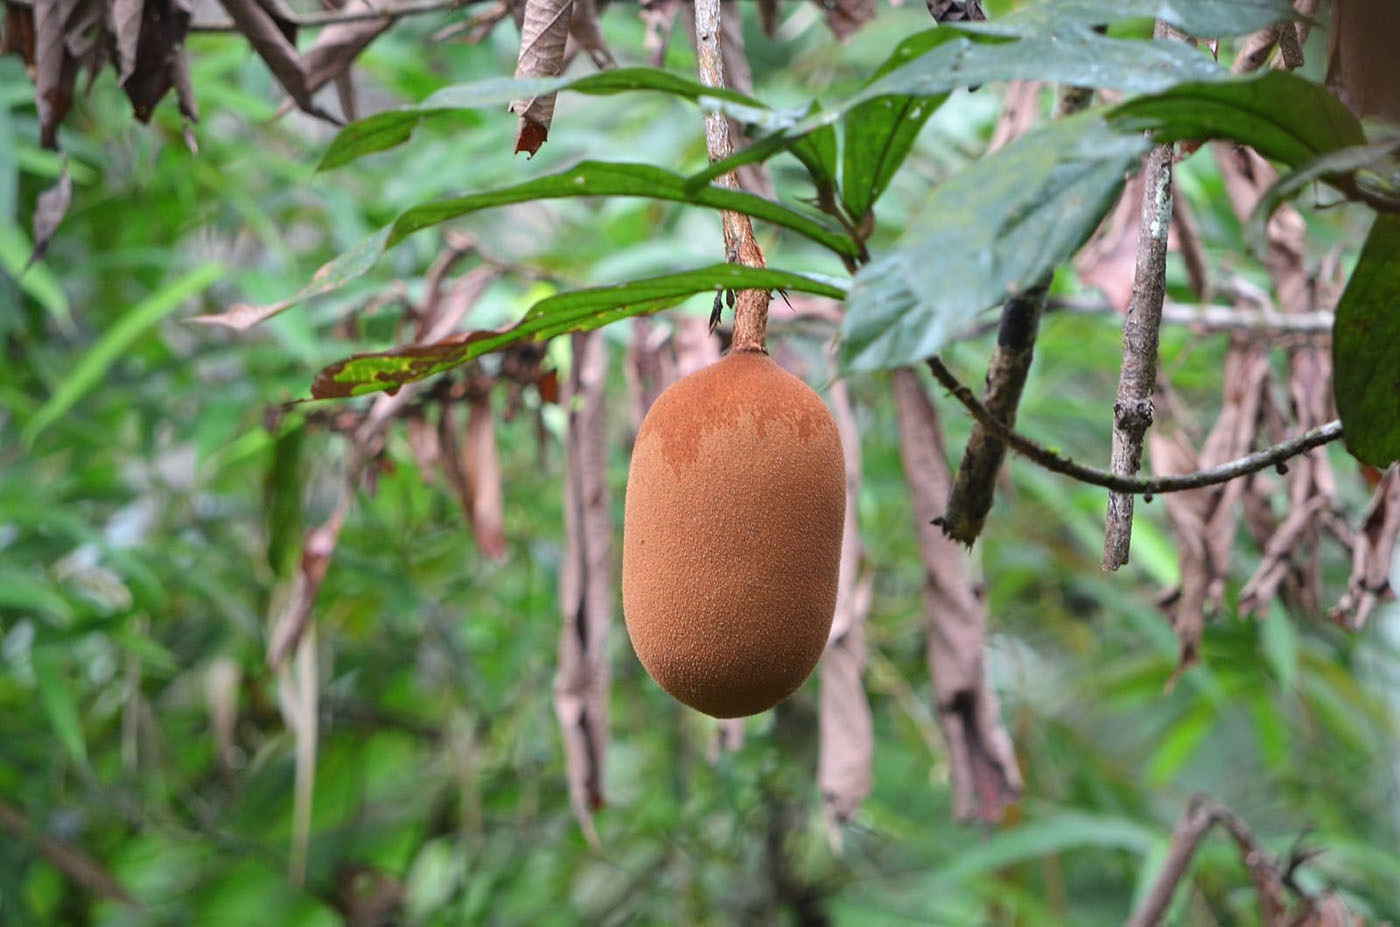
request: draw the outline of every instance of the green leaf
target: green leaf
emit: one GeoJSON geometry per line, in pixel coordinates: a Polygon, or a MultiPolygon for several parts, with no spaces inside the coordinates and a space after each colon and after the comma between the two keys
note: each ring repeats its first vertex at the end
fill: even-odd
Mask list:
{"type": "Polygon", "coordinates": [[[980,842],[970,844],[966,850],[956,855],[955,861],[937,872],[934,882],[936,886],[959,886],[972,876],[994,871],[1021,861],[1040,858],[1079,847],[1089,847],[1147,853],[1159,840],[1152,829],[1125,818],[1066,810],[1056,812],[1018,827],[998,832],[980,842]]]}
{"type": "Polygon", "coordinates": [[[1358,261],[1337,307],[1333,338],[1334,397],[1343,425],[1347,448],[1356,458],[1383,469],[1400,457],[1400,214],[1379,214],[1373,224],[1358,261]]]}
{"type": "Polygon", "coordinates": [[[336,135],[318,167],[322,170],[341,166],[365,155],[394,147],[409,139],[420,122],[429,116],[503,106],[513,101],[569,90],[592,95],[607,95],[636,90],[656,91],[691,100],[706,97],[727,100],[757,109],[765,108],[757,101],[733,90],[709,88],[693,80],[653,68],[619,68],[580,76],[530,79],[497,78],[443,88],[418,104],[385,111],[347,125],[336,135]]]}
{"type": "Polygon", "coordinates": [[[369,271],[383,252],[416,231],[484,209],[521,202],[560,198],[609,195],[643,197],[735,211],[794,230],[850,260],[860,252],[855,241],[802,213],[756,195],[704,184],[692,187],[688,178],[647,164],[585,161],[566,171],[502,189],[432,201],[403,212],[396,221],[321,267],[306,286],[288,299],[263,306],[239,304],[220,314],[195,317],[191,321],[245,329],[276,315],[310,297],[332,291],[369,271]]]}
{"type": "Polygon", "coordinates": [[[1260,76],[1239,80],[1185,84],[1155,95],[1134,98],[1114,109],[1108,118],[1121,128],[1151,131],[1158,142],[1189,140],[1225,139],[1251,146],[1261,154],[1296,168],[1329,151],[1365,144],[1366,139],[1357,117],[1325,87],[1287,71],[1271,70],[1260,76]]]}
{"type": "Polygon", "coordinates": [[[993,32],[1023,34],[1047,31],[1066,21],[1087,25],[1109,24],[1130,19],[1145,18],[1160,19],[1179,30],[1195,36],[1210,38],[1248,34],[1275,24],[1301,18],[1289,0],[1165,0],[1055,0],[1024,6],[979,27],[993,32]]]}
{"type": "Polygon", "coordinates": [[[527,340],[540,341],[572,331],[587,331],[624,318],[660,311],[698,293],[728,289],[788,289],[840,299],[846,294],[840,287],[824,279],[778,270],[721,264],[703,268],[610,286],[590,288],[558,294],[535,303],[519,323],[504,329],[473,331],[432,344],[408,346],[385,352],[357,355],[324,368],[317,376],[310,391],[315,399],[346,397],[390,389],[443,372],[473,358],[527,340]]]}
{"type": "Polygon", "coordinates": [[[70,308],[65,292],[58,280],[42,260],[26,267],[33,250],[32,241],[22,229],[0,215],[0,268],[26,293],[44,308],[47,313],[65,330],[71,330],[73,326],[70,308]]]}
{"type": "MultiPolygon", "coordinates": [[[[881,68],[885,73],[855,95],[818,113],[784,123],[782,114],[771,114],[769,121],[779,131],[693,176],[692,183],[707,180],[743,165],[764,160],[793,145],[798,138],[847,118],[846,114],[871,108],[857,123],[880,113],[873,107],[887,97],[932,98],[930,113],[951,90],[991,82],[1027,79],[1109,88],[1130,92],[1158,92],[1185,82],[1204,82],[1229,79],[1229,73],[1203,53],[1178,41],[1113,39],[1081,26],[1057,21],[1049,27],[1010,32],[1011,38],[983,28],[989,24],[951,23],[908,38],[881,68]]],[[[859,127],[846,126],[845,144],[867,147],[859,127]]],[[[891,175],[901,159],[887,156],[881,159],[891,175]]],[[[867,169],[873,179],[879,172],[873,164],[867,169]]],[[[877,142],[871,146],[879,152],[887,146],[877,142]]],[[[899,120],[884,116],[894,126],[899,120]]],[[[849,193],[858,201],[861,194],[849,193]]]]}
{"type": "Polygon", "coordinates": [[[67,600],[55,590],[52,584],[37,578],[22,570],[10,567],[0,568],[0,608],[22,611],[43,612],[65,625],[71,620],[73,612],[67,600]]]}
{"type": "Polygon", "coordinates": [[[845,257],[854,258],[859,251],[852,239],[799,212],[753,194],[707,185],[690,187],[687,178],[648,164],[585,161],[566,171],[497,190],[436,200],[407,210],[394,223],[387,243],[390,247],[418,230],[483,209],[526,201],[585,196],[635,196],[674,201],[739,212],[795,231],[845,257]]]}
{"type": "Polygon", "coordinates": [[[162,288],[135,306],[114,325],[79,359],[57,390],[26,423],[21,438],[28,445],[47,427],[67,412],[78,401],[99,383],[112,365],[146,332],[162,319],[177,309],[189,298],[203,291],[226,271],[220,263],[206,263],[162,288]]]}
{"type": "Polygon", "coordinates": [[[66,674],[66,661],[60,652],[53,648],[35,648],[31,655],[32,666],[39,691],[41,704],[59,740],[74,760],[85,764],[87,756],[78,709],[73,695],[72,684],[66,674]]]}
{"type": "Polygon", "coordinates": [[[1276,599],[1272,608],[1260,624],[1260,637],[1264,655],[1276,679],[1285,690],[1291,690],[1296,686],[1299,669],[1299,649],[1297,633],[1289,619],[1285,606],[1276,599]]]}
{"type": "Polygon", "coordinates": [[[1400,139],[1392,138],[1377,143],[1336,149],[1310,159],[1279,179],[1262,194],[1247,223],[1245,238],[1253,251],[1260,252],[1265,246],[1268,221],[1281,204],[1315,181],[1327,182],[1355,199],[1361,185],[1356,177],[1359,171],[1381,168],[1382,163],[1400,153],[1400,139]]]}
{"type": "Polygon", "coordinates": [[[1202,82],[1225,79],[1230,75],[1206,54],[1177,41],[1111,38],[1082,27],[1067,24],[1025,35],[1015,40],[974,29],[967,23],[954,28],[944,25],[935,31],[949,36],[903,65],[882,76],[833,112],[841,113],[865,101],[893,94],[933,96],[971,85],[1007,80],[1037,80],[1116,89],[1127,92],[1158,92],[1185,81],[1202,82]]]}
{"type": "MultiPolygon", "coordinates": [[[[930,96],[889,96],[868,100],[852,109],[845,117],[845,144],[842,167],[842,198],[849,214],[857,221],[867,214],[903,162],[924,124],[948,97],[947,93],[930,96]]],[[[873,75],[873,82],[958,35],[953,30],[940,28],[922,32],[903,41],[873,75]]]]}
{"type": "Polygon", "coordinates": [[[1125,175],[1149,144],[1143,138],[1116,133],[1097,114],[1086,113],[1049,124],[976,163],[935,189],[893,252],[863,267],[852,286],[842,329],[841,360],[844,371],[869,370],[907,365],[936,353],[979,312],[1047,276],[1082,244],[1117,198],[1125,175]]]}
{"type": "Polygon", "coordinates": [[[1198,750],[1206,737],[1218,721],[1214,707],[1208,703],[1201,703],[1168,727],[1156,749],[1146,763],[1143,772],[1147,782],[1157,788],[1169,783],[1198,750]]]}

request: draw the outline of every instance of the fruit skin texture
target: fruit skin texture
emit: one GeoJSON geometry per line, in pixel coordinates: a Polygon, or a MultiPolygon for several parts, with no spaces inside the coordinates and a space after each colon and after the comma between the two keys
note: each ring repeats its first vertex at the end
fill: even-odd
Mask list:
{"type": "Polygon", "coordinates": [[[623,608],[628,633],[638,657],[657,684],[680,701],[716,718],[741,717],[768,709],[795,691],[812,671],[824,650],[834,613],[845,508],[845,473],[841,441],[832,416],[816,393],[761,352],[737,352],[674,383],[657,398],[642,424],[633,451],[626,494],[622,574],[623,608]]]}

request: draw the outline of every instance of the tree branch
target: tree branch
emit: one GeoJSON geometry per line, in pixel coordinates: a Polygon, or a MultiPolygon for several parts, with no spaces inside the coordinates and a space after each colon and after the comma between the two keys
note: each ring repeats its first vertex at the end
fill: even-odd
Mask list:
{"type": "Polygon", "coordinates": [[[67,843],[33,832],[29,821],[18,809],[0,799],[0,828],[10,832],[20,842],[32,837],[36,849],[63,875],[98,898],[115,901],[132,908],[138,907],[137,903],[106,867],[82,850],[67,843]]]}
{"type": "MultiPolygon", "coordinates": [[[[1114,426],[1110,467],[1116,475],[1131,476],[1140,469],[1145,435],[1153,420],[1152,396],[1156,386],[1157,358],[1162,309],[1165,295],[1166,256],[1172,211],[1172,169],[1174,145],[1156,145],[1146,156],[1134,280],[1123,332],[1123,352],[1118,390],[1113,408],[1114,426]]],[[[1129,560],[1134,499],[1131,494],[1114,492],[1108,498],[1102,568],[1115,571],[1129,560]]],[[[1154,38],[1166,37],[1170,30],[1159,20],[1154,29],[1154,38]]]]}
{"type": "MultiPolygon", "coordinates": [[[[725,86],[721,43],[720,0],[695,0],[695,18],[698,67],[701,83],[708,87],[721,88],[725,86]]],[[[737,293],[732,348],[737,351],[765,351],[767,313],[770,295],[768,290],[744,290],[737,293]]],[[[747,267],[765,267],[764,256],[755,238],[749,216],[724,210],[722,218],[727,258],[747,267]]],[[[727,117],[720,112],[707,113],[705,120],[707,150],[711,164],[722,160],[732,153],[727,117]]],[[[729,189],[739,189],[736,172],[731,171],[715,179],[716,185],[729,189]]]]}
{"type": "Polygon", "coordinates": [[[1334,441],[1342,436],[1342,426],[1338,419],[1289,440],[1222,465],[1181,475],[1146,478],[1128,477],[1078,463],[1041,445],[1008,427],[1000,421],[979,401],[968,387],[961,383],[936,356],[926,361],[935,378],[968,410],[976,421],[1014,450],[1046,469],[1088,484],[1099,486],[1121,493],[1140,494],[1146,496],[1197,489],[1218,484],[1274,466],[1307,451],[1334,441]]]}

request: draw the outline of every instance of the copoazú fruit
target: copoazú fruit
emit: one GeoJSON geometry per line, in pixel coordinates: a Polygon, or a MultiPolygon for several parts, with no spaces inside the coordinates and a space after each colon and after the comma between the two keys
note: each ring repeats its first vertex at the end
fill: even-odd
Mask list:
{"type": "Polygon", "coordinates": [[[738,717],[765,711],[795,691],[815,667],[825,646],[834,612],[845,507],[845,475],[841,441],[832,416],[816,393],[761,352],[737,352],[672,384],[657,398],[640,428],[633,451],[626,494],[622,574],[623,609],[629,637],[644,667],[662,688],[682,702],[715,717],[738,717]]]}

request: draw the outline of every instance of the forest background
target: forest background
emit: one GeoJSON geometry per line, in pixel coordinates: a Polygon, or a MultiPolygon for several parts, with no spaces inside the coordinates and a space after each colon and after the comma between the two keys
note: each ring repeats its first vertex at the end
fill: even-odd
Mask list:
{"type": "MultiPolygon", "coordinates": [[[[928,525],[943,509],[948,473],[905,467],[914,441],[955,471],[973,419],[925,373],[860,370],[836,381],[840,303],[793,288],[769,310],[769,350],[829,397],[855,449],[860,554],[841,606],[860,631],[836,659],[780,708],[736,725],[682,709],[646,678],[616,620],[601,646],[580,653],[567,632],[580,561],[619,525],[630,444],[647,402],[674,375],[718,355],[730,323],[708,334],[715,283],[669,311],[480,358],[397,395],[301,404],[318,372],[351,355],[423,340],[433,325],[495,330],[555,293],[720,264],[725,250],[714,211],[631,197],[515,202],[410,237],[329,292],[244,327],[190,319],[275,306],[412,206],[452,192],[503,188],[599,157],[696,173],[708,160],[701,109],[668,93],[561,94],[547,141],[532,158],[513,156],[520,124],[499,105],[451,109],[414,122],[412,142],[319,171],[343,113],[372,114],[516,70],[521,38],[507,5],[425,6],[332,61],[319,90],[295,93],[244,34],[194,29],[183,44],[188,72],[159,104],[118,84],[119,55],[56,121],[39,109],[23,54],[0,55],[0,798],[0,924],[751,923],[1119,924],[1166,892],[1161,924],[1337,924],[1400,920],[1400,613],[1381,585],[1357,586],[1358,550],[1387,560],[1400,516],[1394,474],[1358,462],[1337,442],[1238,482],[1226,505],[1211,490],[1137,503],[1128,565],[1103,572],[1105,493],[1010,455],[989,517],[969,555],[928,525]],[[936,672],[949,645],[1000,700],[956,745],[936,672]],[[605,735],[579,743],[567,671],[579,661],[606,666],[605,735]],[[965,764],[1004,730],[1017,762],[998,784],[965,764]],[[959,615],[988,629],[950,646],[938,585],[961,584],[959,615]],[[1204,626],[1195,640],[1180,594],[1195,589],[1204,626]],[[1182,834],[1202,838],[1172,879],[1182,834]],[[568,516],[580,493],[603,503],[568,516]]],[[[1179,218],[1165,266],[1166,303],[1153,469],[1190,471],[1201,443],[1231,414],[1239,456],[1330,419],[1328,372],[1299,370],[1329,352],[1330,316],[1377,211],[1313,182],[1293,207],[1308,311],[1288,313],[1269,254],[1278,243],[1240,212],[1231,160],[1204,144],[1174,165],[1179,218]]],[[[1017,419],[1029,435],[1078,461],[1107,461],[1143,186],[1132,181],[1098,234],[1055,274],[1017,419]]],[[[932,27],[928,8],[908,1],[857,25],[807,2],[725,4],[730,84],[776,108],[850,99],[903,41],[932,27]]],[[[933,191],[1056,110],[1056,86],[991,79],[932,108],[858,238],[877,257],[896,248],[933,191]]],[[[567,74],[650,63],[693,81],[697,59],[688,29],[632,4],[607,3],[567,74]]],[[[1326,7],[1292,52],[1278,27],[1258,63],[1321,85],[1328,63],[1326,7]]],[[[822,287],[845,271],[828,250],[759,223],[771,262],[822,287]]],[[[954,326],[941,357],[967,383],[979,383],[998,337],[993,313],[954,326]]],[[[741,170],[741,184],[790,205],[815,198],[811,170],[786,154],[741,170]]],[[[1258,35],[1242,32],[1191,52],[1229,65],[1258,35]]],[[[1153,22],[1115,20],[1106,38],[1146,42],[1153,22]]],[[[762,119],[735,104],[736,131],[763,136],[762,119]]],[[[8,2],[6,42],[14,45],[26,4],[8,2]]],[[[223,20],[225,8],[199,3],[193,22],[223,20]]],[[[987,2],[991,23],[1023,5],[987,2]]]]}

